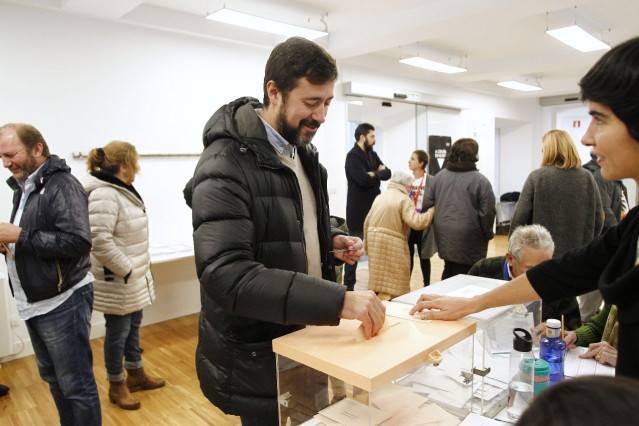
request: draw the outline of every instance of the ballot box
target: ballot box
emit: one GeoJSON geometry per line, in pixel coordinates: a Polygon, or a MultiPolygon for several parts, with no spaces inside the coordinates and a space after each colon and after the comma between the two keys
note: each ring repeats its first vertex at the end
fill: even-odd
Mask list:
{"type": "MultiPolygon", "coordinates": [[[[395,316],[387,315],[385,325],[379,335],[368,340],[362,337],[360,322],[355,320],[342,320],[339,326],[312,326],[273,340],[273,349],[277,357],[278,389],[278,401],[281,425],[407,425],[424,423],[426,418],[452,425],[459,424],[467,413],[450,410],[445,403],[435,403],[422,393],[419,375],[422,367],[442,363],[441,353],[452,346],[467,344],[460,361],[469,372],[472,368],[473,346],[476,322],[468,319],[457,321],[424,321],[409,315],[409,305],[390,303],[387,312],[395,311],[395,316]]],[[[473,374],[457,378],[466,400],[471,399],[473,374]]]]}
{"type": "MultiPolygon", "coordinates": [[[[473,365],[470,373],[475,376],[472,397],[469,401],[455,400],[455,404],[472,412],[492,418],[506,406],[508,397],[508,381],[509,355],[513,342],[513,316],[514,306],[503,306],[485,310],[465,317],[477,321],[477,330],[474,335],[473,356],[473,365]]],[[[393,303],[401,303],[413,307],[422,294],[434,294],[458,297],[470,297],[487,292],[503,285],[506,281],[467,275],[458,275],[393,299],[393,303]]],[[[455,360],[465,355],[465,348],[454,346],[444,352],[444,362],[428,371],[432,377],[439,377],[440,373],[452,376],[469,374],[462,365],[455,365],[455,360]]],[[[526,320],[533,335],[534,351],[538,351],[538,344],[541,331],[541,300],[524,305],[526,309],[526,320]]],[[[428,395],[433,400],[448,399],[450,391],[440,390],[433,386],[428,395]]]]}

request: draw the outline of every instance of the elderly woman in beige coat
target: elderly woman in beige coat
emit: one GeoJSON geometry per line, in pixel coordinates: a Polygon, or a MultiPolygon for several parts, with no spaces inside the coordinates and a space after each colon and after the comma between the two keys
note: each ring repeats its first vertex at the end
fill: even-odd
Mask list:
{"type": "Polygon", "coordinates": [[[94,276],[94,309],[104,313],[106,330],[104,345],[104,355],[109,385],[109,400],[124,409],[134,410],[140,408],[140,402],[131,392],[164,386],[165,380],[148,376],[143,369],[139,337],[139,329],[142,319],[142,310],[150,305],[155,298],[148,246],[148,219],[142,198],[132,184],[139,169],[137,152],[134,146],[126,142],[114,141],[100,148],[92,149],[89,154],[87,164],[90,175],[85,184],[89,197],[89,216],[92,236],[91,271],[94,276]],[[128,375],[124,383],[123,359],[128,375]]]}
{"type": "Polygon", "coordinates": [[[368,289],[376,292],[381,299],[388,299],[410,292],[410,260],[409,249],[406,237],[410,229],[421,230],[430,226],[434,215],[434,208],[430,208],[427,212],[421,213],[416,212],[414,205],[407,193],[413,179],[412,175],[403,171],[398,171],[393,174],[385,192],[377,196],[365,220],[364,227],[364,238],[366,251],[369,259],[369,276],[368,289]]]}

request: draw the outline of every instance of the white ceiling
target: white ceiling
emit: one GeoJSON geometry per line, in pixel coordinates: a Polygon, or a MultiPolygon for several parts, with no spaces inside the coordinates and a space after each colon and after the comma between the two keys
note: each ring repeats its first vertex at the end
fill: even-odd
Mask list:
{"type": "Polygon", "coordinates": [[[603,52],[581,53],[546,35],[545,30],[577,23],[597,37],[614,45],[638,35],[639,0],[336,0],[57,0],[8,0],[14,3],[34,5],[73,14],[254,45],[270,48],[283,39],[207,20],[203,16],[223,6],[256,15],[319,29],[327,29],[330,35],[319,41],[341,62],[403,77],[444,84],[492,95],[514,97],[537,97],[578,93],[578,81],[603,52]],[[398,58],[417,55],[466,67],[468,72],[447,76],[398,63],[398,58]],[[544,90],[530,93],[517,92],[497,86],[496,82],[513,79],[539,81],[544,90]]]}

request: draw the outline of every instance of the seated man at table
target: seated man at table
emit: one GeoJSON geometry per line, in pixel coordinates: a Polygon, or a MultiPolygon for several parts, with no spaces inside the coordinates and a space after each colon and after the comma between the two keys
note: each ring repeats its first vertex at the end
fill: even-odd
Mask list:
{"type": "MultiPolygon", "coordinates": [[[[510,235],[508,250],[504,256],[488,258],[476,262],[467,274],[472,275],[509,281],[527,271],[541,262],[552,258],[554,250],[554,243],[548,230],[540,225],[528,225],[519,227],[510,235]]],[[[575,297],[567,299],[561,299],[551,303],[542,302],[542,321],[552,318],[560,319],[563,314],[566,328],[571,330],[581,326],[581,320],[577,301],[575,297]]]]}

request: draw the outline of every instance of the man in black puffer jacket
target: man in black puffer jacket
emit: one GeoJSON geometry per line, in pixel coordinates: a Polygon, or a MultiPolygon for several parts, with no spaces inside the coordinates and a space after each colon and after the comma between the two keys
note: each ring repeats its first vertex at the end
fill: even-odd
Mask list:
{"type": "Polygon", "coordinates": [[[254,98],[241,98],[222,107],[211,117],[204,129],[204,150],[191,182],[195,256],[197,271],[201,285],[201,309],[196,365],[202,390],[209,400],[226,413],[240,415],[244,424],[278,424],[276,366],[271,340],[300,329],[305,325],[338,325],[340,318],[362,320],[368,338],[377,334],[384,322],[384,307],[372,292],[345,292],[345,287],[329,281],[335,278],[335,258],[352,264],[363,255],[361,239],[347,236],[330,226],[326,172],[318,160],[318,153],[310,141],[325,118],[337,76],[335,61],[323,48],[305,39],[292,38],[275,47],[267,62],[264,81],[264,107],[254,98]]]}

